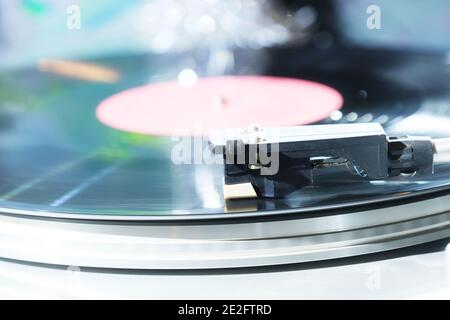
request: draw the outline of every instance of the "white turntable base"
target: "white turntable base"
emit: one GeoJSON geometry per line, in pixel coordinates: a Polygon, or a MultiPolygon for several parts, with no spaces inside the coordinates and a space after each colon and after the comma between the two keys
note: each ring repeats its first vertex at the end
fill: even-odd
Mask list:
{"type": "Polygon", "coordinates": [[[72,267],[67,269],[47,267],[42,265],[17,263],[12,261],[0,260],[0,298],[9,299],[118,299],[304,299],[429,299],[450,299],[450,244],[445,251],[404,257],[380,261],[333,267],[314,269],[296,270],[292,267],[287,269],[252,269],[252,272],[230,271],[219,273],[212,271],[205,271],[201,273],[161,272],[136,272],[128,273],[124,271],[110,272],[105,269],[99,269],[94,272],[72,267]]]}

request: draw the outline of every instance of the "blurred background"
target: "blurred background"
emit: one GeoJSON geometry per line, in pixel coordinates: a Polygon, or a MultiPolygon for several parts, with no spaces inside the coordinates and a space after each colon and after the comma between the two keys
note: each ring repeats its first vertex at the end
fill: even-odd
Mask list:
{"type": "MultiPolygon", "coordinates": [[[[139,85],[167,80],[190,81],[198,76],[235,75],[266,75],[299,78],[321,82],[339,90],[344,95],[344,112],[325,121],[379,121],[389,129],[390,121],[416,112],[419,94],[428,98],[449,92],[447,77],[450,72],[450,21],[448,17],[450,2],[445,0],[416,1],[406,0],[361,0],[357,1],[335,0],[119,0],[0,0],[0,69],[35,69],[48,74],[57,74],[64,78],[49,78],[62,85],[61,79],[68,78],[82,80],[92,83],[109,83],[109,87],[84,87],[84,100],[97,94],[99,98],[139,85]],[[73,60],[89,64],[72,64],[73,60]]],[[[19,100],[29,105],[31,91],[44,92],[42,79],[32,82],[30,75],[24,75],[23,79],[0,77],[0,99],[14,105],[19,100]],[[28,88],[25,79],[30,79],[28,88]]],[[[434,133],[439,136],[447,126],[446,121],[434,133]]],[[[397,126],[391,132],[403,132],[406,128],[397,126]]],[[[422,134],[430,128],[417,130],[422,134]]]]}
{"type": "Polygon", "coordinates": [[[209,50],[207,58],[201,58],[203,64],[210,64],[210,68],[223,69],[229,67],[230,54],[229,50],[247,48],[257,49],[278,46],[301,46],[313,45],[322,49],[329,49],[338,46],[356,46],[416,50],[450,50],[450,38],[448,34],[450,27],[448,16],[450,2],[443,0],[417,1],[401,0],[392,1],[372,0],[349,1],[341,0],[320,1],[290,0],[132,0],[127,1],[115,0],[0,0],[0,66],[7,67],[29,64],[40,58],[78,58],[121,53],[137,53],[150,52],[155,54],[184,53],[195,51],[195,55],[201,55],[200,49],[209,50]],[[372,5],[379,6],[381,14],[381,31],[367,28],[368,13],[367,8],[372,5]],[[75,29],[67,26],[77,13],[74,7],[79,9],[80,23],[75,29]]]}
{"type": "MultiPolygon", "coordinates": [[[[415,132],[440,136],[450,134],[447,120],[450,66],[450,21],[448,17],[450,2],[445,0],[398,0],[394,1],[372,0],[347,1],[343,0],[109,0],[0,0],[0,100],[3,106],[12,106],[1,110],[16,110],[18,105],[29,108],[33,103],[48,106],[54,103],[52,95],[68,95],[62,99],[67,106],[71,94],[83,97],[84,115],[79,106],[66,109],[85,121],[98,103],[110,95],[140,85],[168,80],[176,80],[189,83],[202,76],[235,75],[264,75],[312,80],[334,87],[343,95],[345,103],[341,111],[324,120],[325,123],[378,121],[391,133],[415,132]],[[417,121],[399,122],[412,114],[416,119],[419,108],[436,116],[434,128],[425,127],[417,121]],[[9,70],[23,70],[22,74],[8,74],[9,70]],[[439,103],[434,103],[434,97],[438,97],[439,103]]],[[[99,126],[94,133],[99,136],[99,126]]]]}

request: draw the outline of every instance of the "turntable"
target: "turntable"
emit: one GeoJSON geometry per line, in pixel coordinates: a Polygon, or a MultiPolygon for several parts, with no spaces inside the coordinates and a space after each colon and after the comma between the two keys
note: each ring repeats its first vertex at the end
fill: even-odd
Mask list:
{"type": "MultiPolygon", "coordinates": [[[[203,47],[202,37],[191,39],[196,49],[187,48],[181,40],[172,45],[153,41],[146,52],[125,52],[110,54],[88,54],[76,59],[57,53],[31,58],[35,62],[2,69],[0,75],[0,258],[51,266],[73,266],[106,270],[199,270],[296,265],[303,269],[310,263],[332,263],[353,257],[377,257],[392,250],[418,248],[447,241],[450,236],[450,158],[447,153],[450,134],[450,67],[446,51],[426,42],[429,51],[407,45],[399,49],[390,44],[374,46],[378,36],[368,37],[369,45],[360,45],[355,34],[341,34],[328,24],[339,21],[348,23],[349,8],[339,1],[314,5],[301,1],[287,1],[280,6],[291,12],[290,19],[320,18],[310,24],[283,24],[290,37],[279,31],[279,8],[264,22],[271,37],[257,43],[243,35],[234,47],[226,41],[215,48],[203,47]],[[221,154],[216,158],[210,147],[226,149],[230,141],[246,146],[266,141],[280,143],[282,153],[272,150],[268,154],[284,156],[278,176],[260,174],[260,163],[244,163],[244,167],[228,166],[221,154]],[[192,57],[185,51],[193,49],[192,57]]],[[[210,19],[203,18],[202,26],[208,31],[210,19]]]]}

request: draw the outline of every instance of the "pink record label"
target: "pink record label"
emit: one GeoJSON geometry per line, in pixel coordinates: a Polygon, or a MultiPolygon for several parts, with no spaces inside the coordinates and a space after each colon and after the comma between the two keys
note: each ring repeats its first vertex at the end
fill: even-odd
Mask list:
{"type": "Polygon", "coordinates": [[[343,104],[343,97],[339,92],[332,88],[322,84],[310,81],[296,79],[259,76],[223,76],[225,77],[201,78],[194,83],[186,86],[175,81],[150,84],[125,91],[117,94],[103,101],[97,108],[97,118],[104,124],[119,130],[143,134],[168,136],[179,133],[196,135],[205,134],[215,129],[246,127],[250,124],[257,124],[263,126],[276,126],[309,124],[326,118],[332,112],[341,108],[343,104]]]}

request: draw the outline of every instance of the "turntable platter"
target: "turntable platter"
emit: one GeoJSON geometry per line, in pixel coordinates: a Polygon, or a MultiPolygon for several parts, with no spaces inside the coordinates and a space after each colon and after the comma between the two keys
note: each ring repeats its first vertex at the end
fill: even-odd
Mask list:
{"type": "MultiPolygon", "coordinates": [[[[190,165],[175,165],[171,160],[172,143],[169,137],[144,135],[117,130],[100,123],[96,117],[96,107],[103,101],[116,93],[147,84],[151,73],[169,76],[164,68],[171,61],[159,61],[137,56],[125,56],[89,61],[115,70],[120,77],[115,81],[100,82],[93,78],[68,77],[32,68],[0,73],[0,208],[3,238],[8,239],[0,248],[0,256],[47,263],[122,268],[212,268],[275,264],[327,259],[392,249],[448,237],[450,174],[450,166],[438,165],[433,176],[417,177],[402,177],[373,181],[342,174],[338,169],[315,175],[317,183],[294,192],[281,199],[265,199],[224,202],[222,192],[223,168],[219,165],[194,164],[190,165]],[[21,250],[12,250],[16,238],[22,243],[21,250]],[[105,249],[112,254],[108,257],[101,256],[105,249]],[[76,247],[77,254],[67,254],[76,247]],[[52,245],[57,237],[59,245],[52,245]]],[[[417,84],[421,77],[407,78],[403,81],[385,71],[390,52],[380,52],[378,57],[371,57],[372,69],[361,72],[347,67],[331,71],[324,65],[285,69],[281,66],[269,68],[266,75],[315,81],[337,89],[344,98],[343,109],[333,108],[331,114],[318,123],[380,122],[389,134],[428,134],[435,137],[449,136],[450,106],[448,102],[448,88],[429,90],[417,84]],[[438,118],[440,122],[428,121],[438,118]]],[[[449,80],[448,72],[435,73],[441,69],[438,62],[432,69],[436,78],[449,80]]],[[[408,58],[422,63],[421,54],[410,54],[408,58]]],[[[344,54],[333,61],[352,58],[344,54]]]]}

